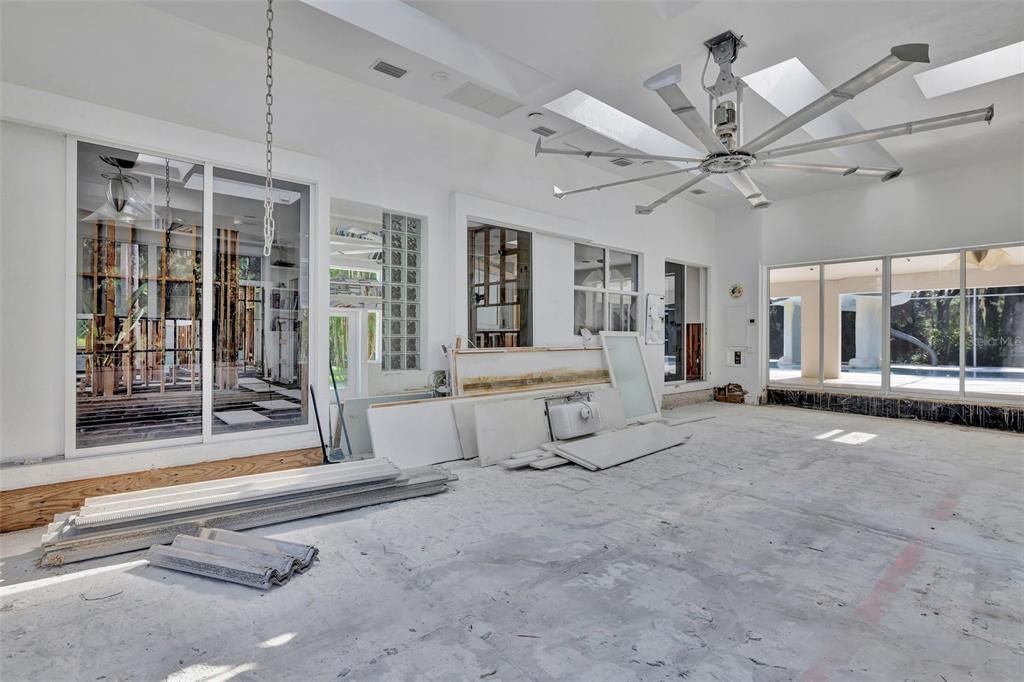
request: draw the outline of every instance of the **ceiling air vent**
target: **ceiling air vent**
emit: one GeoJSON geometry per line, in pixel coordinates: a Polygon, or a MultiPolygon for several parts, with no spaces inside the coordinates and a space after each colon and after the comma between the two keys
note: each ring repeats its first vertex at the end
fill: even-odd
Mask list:
{"type": "Polygon", "coordinates": [[[633,165],[633,161],[625,158],[616,158],[611,161],[612,164],[622,167],[627,167],[625,166],[633,165]]]}
{"type": "Polygon", "coordinates": [[[374,70],[397,79],[402,78],[407,72],[407,70],[389,63],[379,58],[371,67],[374,70]]]}
{"type": "Polygon", "coordinates": [[[467,82],[445,96],[445,98],[471,108],[488,114],[494,117],[499,118],[518,108],[523,105],[481,86],[475,84],[471,82],[467,82]]]}
{"type": "Polygon", "coordinates": [[[555,134],[557,131],[544,126],[539,126],[532,129],[531,132],[540,136],[545,137],[549,137],[555,134]]]}

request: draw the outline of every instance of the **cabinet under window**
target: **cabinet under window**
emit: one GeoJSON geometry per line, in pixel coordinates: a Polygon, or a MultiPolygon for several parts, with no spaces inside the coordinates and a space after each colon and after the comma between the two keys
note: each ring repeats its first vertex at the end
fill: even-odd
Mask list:
{"type": "Polygon", "coordinates": [[[665,262],[665,345],[664,360],[666,381],[704,381],[706,298],[705,294],[706,280],[706,268],[665,262]]]}
{"type": "Polygon", "coordinates": [[[468,236],[469,318],[470,340],[479,348],[532,346],[531,310],[531,266],[532,240],[529,232],[502,227],[470,223],[468,236]]]}

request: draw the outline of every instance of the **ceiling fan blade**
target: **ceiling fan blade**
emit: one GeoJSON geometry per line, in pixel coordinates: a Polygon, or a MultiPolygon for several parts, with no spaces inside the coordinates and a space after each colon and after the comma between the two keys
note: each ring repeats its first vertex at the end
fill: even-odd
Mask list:
{"type": "Polygon", "coordinates": [[[882,127],[870,130],[862,131],[769,150],[758,153],[758,159],[774,158],[833,148],[870,141],[928,131],[976,122],[990,122],[994,116],[994,104],[989,107],[882,127]]]}
{"type": "Polygon", "coordinates": [[[728,151],[709,125],[701,116],[683,91],[679,88],[678,84],[681,79],[681,65],[676,65],[649,78],[643,83],[644,87],[657,93],[679,119],[697,138],[705,147],[709,153],[716,153],[728,151]]]}
{"type": "Polygon", "coordinates": [[[840,165],[764,161],[766,162],[758,162],[757,166],[769,169],[831,174],[845,176],[877,177],[886,182],[901,175],[903,168],[881,168],[840,165]]]}
{"type": "Polygon", "coordinates": [[[689,180],[685,183],[646,206],[636,205],[635,210],[636,215],[650,215],[655,209],[671,200],[671,199],[697,184],[706,178],[708,174],[703,173],[689,180]]]}
{"type": "Polygon", "coordinates": [[[744,197],[750,204],[752,208],[766,208],[772,204],[760,190],[756,184],[746,171],[738,171],[740,172],[730,173],[728,177],[735,187],[744,197]]]}
{"type": "Polygon", "coordinates": [[[873,65],[801,109],[742,146],[742,151],[755,154],[760,150],[796,130],[846,101],[854,97],[913,63],[929,63],[928,44],[906,44],[893,47],[890,54],[873,65]]]}
{"type": "Polygon", "coordinates": [[[581,193],[634,183],[652,179],[670,176],[699,169],[699,167],[692,167],[647,175],[629,179],[596,185],[577,189],[563,191],[556,187],[553,193],[554,197],[560,199],[566,196],[581,193]]]}
{"type": "Polygon", "coordinates": [[[633,160],[668,161],[698,163],[703,159],[660,155],[654,155],[636,152],[608,152],[547,148],[543,147],[539,138],[535,147],[535,156],[541,154],[567,155],[574,156],[605,158],[623,158],[633,160]]]}

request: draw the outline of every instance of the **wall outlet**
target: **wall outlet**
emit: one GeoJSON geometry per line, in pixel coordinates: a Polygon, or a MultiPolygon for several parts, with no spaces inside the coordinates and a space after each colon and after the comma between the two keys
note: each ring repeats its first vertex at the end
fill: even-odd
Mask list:
{"type": "Polygon", "coordinates": [[[746,349],[742,348],[728,348],[727,353],[726,364],[731,367],[745,367],[746,363],[746,349]]]}

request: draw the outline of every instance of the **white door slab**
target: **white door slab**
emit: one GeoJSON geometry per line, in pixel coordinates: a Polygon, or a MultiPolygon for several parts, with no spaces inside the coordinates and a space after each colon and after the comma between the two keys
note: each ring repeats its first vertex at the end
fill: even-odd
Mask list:
{"type": "Polygon", "coordinates": [[[367,418],[373,450],[376,457],[385,457],[401,468],[406,468],[457,460],[463,457],[451,405],[453,400],[443,398],[368,407],[367,418]]]}
{"type": "Polygon", "coordinates": [[[537,448],[542,444],[550,441],[551,437],[543,399],[523,399],[480,403],[475,406],[476,437],[480,466],[489,466],[520,453],[537,448]]]}
{"type": "Polygon", "coordinates": [[[617,431],[613,431],[573,441],[559,442],[555,452],[559,455],[592,470],[604,469],[682,444],[689,438],[689,433],[680,427],[669,427],[662,423],[657,422],[631,426],[617,431]]]}

